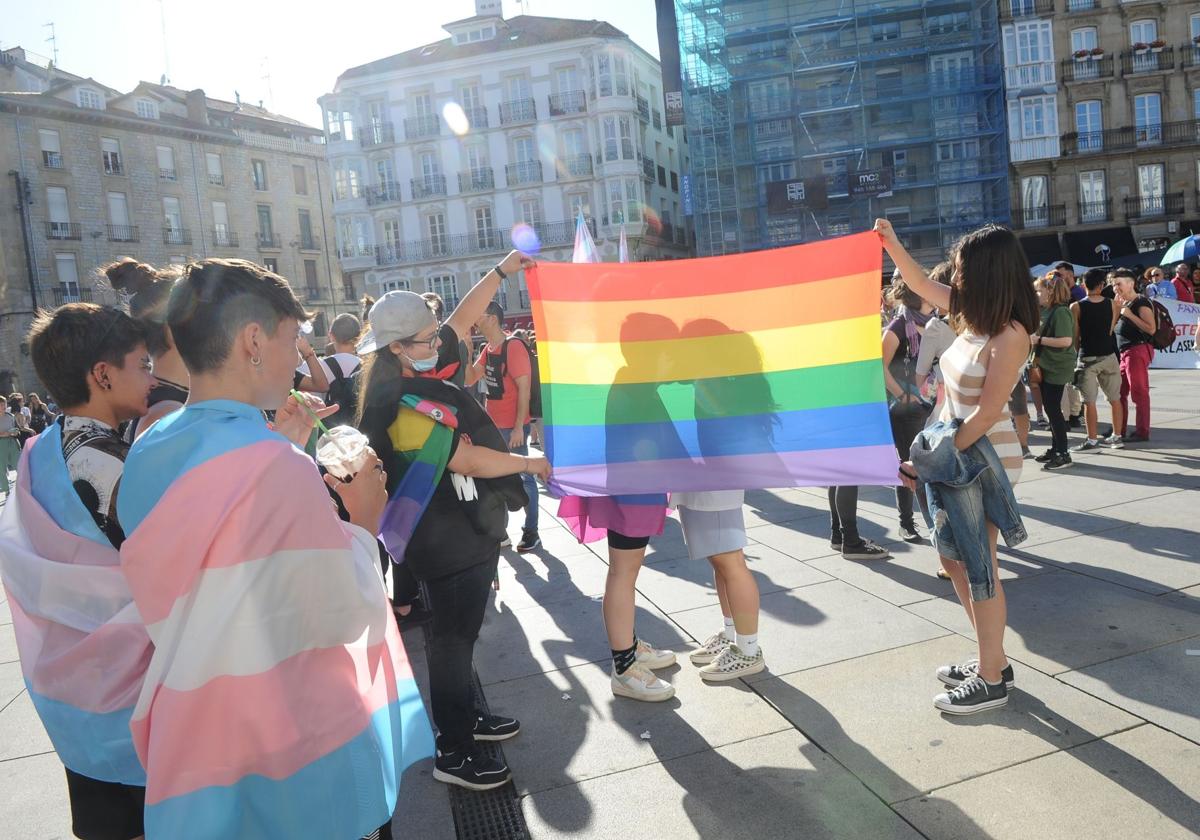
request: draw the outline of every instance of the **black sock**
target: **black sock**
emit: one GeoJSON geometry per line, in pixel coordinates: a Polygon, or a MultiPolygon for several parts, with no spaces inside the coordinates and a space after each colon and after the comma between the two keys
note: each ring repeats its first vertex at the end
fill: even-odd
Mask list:
{"type": "Polygon", "coordinates": [[[636,656],[637,640],[635,636],[632,646],[626,649],[620,650],[612,650],[612,655],[615,673],[619,675],[623,673],[636,662],[636,656]]]}

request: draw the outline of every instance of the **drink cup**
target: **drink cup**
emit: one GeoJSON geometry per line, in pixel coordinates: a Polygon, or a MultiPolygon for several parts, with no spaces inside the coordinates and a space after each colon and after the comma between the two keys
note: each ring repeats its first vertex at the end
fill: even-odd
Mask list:
{"type": "Polygon", "coordinates": [[[316,459],[329,473],[342,480],[349,480],[362,468],[368,457],[368,438],[353,427],[342,425],[330,429],[328,433],[321,435],[317,442],[316,459]]]}

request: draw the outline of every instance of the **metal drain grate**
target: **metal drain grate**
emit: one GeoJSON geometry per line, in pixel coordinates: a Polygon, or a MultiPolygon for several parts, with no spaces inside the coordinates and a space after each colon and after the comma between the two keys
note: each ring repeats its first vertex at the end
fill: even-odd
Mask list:
{"type": "MultiPolygon", "coordinates": [[[[450,803],[457,840],[531,840],[521,807],[515,784],[511,783],[492,791],[474,792],[450,785],[450,803]]],[[[486,713],[490,712],[477,673],[472,670],[472,688],[477,707],[486,713]]],[[[484,755],[504,760],[503,750],[499,742],[479,742],[484,755]]],[[[424,630],[427,643],[431,627],[427,625],[424,630]]]]}

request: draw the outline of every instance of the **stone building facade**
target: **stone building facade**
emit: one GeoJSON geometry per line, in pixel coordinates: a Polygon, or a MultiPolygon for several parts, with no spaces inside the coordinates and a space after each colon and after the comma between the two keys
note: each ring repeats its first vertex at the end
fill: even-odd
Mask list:
{"type": "MultiPolygon", "coordinates": [[[[448,38],[342,72],[333,91],[322,97],[341,265],[374,295],[393,289],[436,292],[452,304],[514,244],[547,260],[570,261],[577,215],[587,218],[604,260],[616,260],[621,226],[625,227],[632,260],[687,257],[691,243],[681,211],[680,175],[688,163],[684,131],[666,127],[661,110],[661,72],[657,61],[609,23],[528,16],[503,19],[496,3],[479,0],[475,17],[445,25],[448,38]]],[[[498,297],[516,325],[529,321],[529,305],[523,277],[510,277],[498,297]]]]}
{"type": "Polygon", "coordinates": [[[96,267],[127,255],[158,266],[208,257],[238,257],[261,263],[285,276],[309,308],[318,311],[317,336],[338,311],[357,311],[359,291],[343,276],[333,252],[334,232],[330,181],[322,131],[246,103],[210,99],[203,93],[143,82],[128,93],[30,62],[18,47],[0,54],[0,177],[4,177],[0,219],[0,375],[26,391],[37,386],[24,338],[34,311],[77,300],[102,300],[95,293],[96,267]]]}
{"type": "Polygon", "coordinates": [[[1200,227],[1200,3],[1186,0],[1000,0],[1006,71],[1014,225],[1020,229],[1032,263],[1065,257],[1082,264],[1098,264],[1111,257],[1156,249],[1200,227]]]}

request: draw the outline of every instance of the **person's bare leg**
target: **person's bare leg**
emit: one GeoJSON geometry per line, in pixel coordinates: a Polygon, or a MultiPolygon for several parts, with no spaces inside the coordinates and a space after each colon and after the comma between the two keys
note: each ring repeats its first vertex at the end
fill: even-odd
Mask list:
{"type": "Polygon", "coordinates": [[[602,607],[602,613],[611,650],[624,650],[634,645],[635,599],[635,585],[645,554],[645,549],[609,549],[609,567],[602,607]]]}
{"type": "Polygon", "coordinates": [[[1030,388],[1031,393],[1038,418],[1044,418],[1043,401],[1040,386],[1035,385],[1031,385],[1030,388]]]}
{"type": "Polygon", "coordinates": [[[1015,427],[1019,441],[1023,449],[1028,449],[1028,442],[1030,430],[1030,420],[1028,414],[1018,415],[1013,418],[1015,427]]]}
{"type": "Polygon", "coordinates": [[[1112,418],[1113,434],[1119,434],[1121,429],[1125,426],[1122,403],[1118,400],[1109,402],[1112,418]]]}
{"type": "Polygon", "coordinates": [[[1098,414],[1095,402],[1089,402],[1085,404],[1085,420],[1088,440],[1096,440],[1098,437],[1098,414]]]}
{"type": "Polygon", "coordinates": [[[726,582],[720,568],[713,564],[714,578],[714,585],[717,591],[722,617],[732,617],[731,609],[726,582]]]}
{"type": "Polygon", "coordinates": [[[973,603],[970,597],[970,591],[969,582],[967,578],[964,564],[944,557],[939,557],[943,568],[949,575],[957,596],[962,604],[973,627],[975,626],[975,618],[973,610],[973,603]]]}
{"type": "Polygon", "coordinates": [[[973,603],[975,627],[979,644],[980,674],[987,682],[995,684],[1002,680],[1001,671],[1008,663],[1002,646],[1007,620],[1006,599],[999,576],[997,556],[997,528],[989,522],[988,527],[989,545],[995,585],[995,594],[993,598],[973,603]]]}
{"type": "Polygon", "coordinates": [[[733,552],[712,556],[710,560],[719,579],[723,580],[727,601],[722,601],[722,612],[732,617],[734,621],[736,632],[742,635],[755,635],[758,631],[759,609],[759,593],[756,581],[747,566],[743,550],[738,550],[733,552]],[[731,612],[725,613],[726,604],[731,612]]]}

